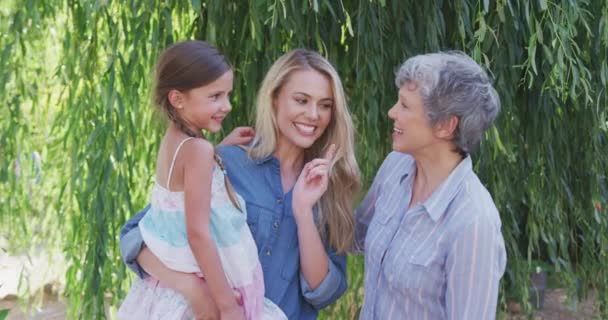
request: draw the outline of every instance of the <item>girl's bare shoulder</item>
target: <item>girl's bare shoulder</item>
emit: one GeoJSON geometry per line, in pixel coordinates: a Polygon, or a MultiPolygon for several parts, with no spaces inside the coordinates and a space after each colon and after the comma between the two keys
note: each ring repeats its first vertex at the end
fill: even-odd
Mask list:
{"type": "Polygon", "coordinates": [[[215,150],[213,144],[207,140],[202,138],[194,138],[196,139],[191,139],[185,143],[183,153],[184,158],[185,162],[183,163],[187,166],[196,165],[206,165],[209,163],[213,163],[215,150]]]}

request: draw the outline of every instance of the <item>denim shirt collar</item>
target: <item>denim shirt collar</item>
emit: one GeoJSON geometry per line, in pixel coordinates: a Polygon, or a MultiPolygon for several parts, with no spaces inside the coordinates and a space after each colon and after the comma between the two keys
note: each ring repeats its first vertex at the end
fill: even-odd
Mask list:
{"type": "Polygon", "coordinates": [[[269,155],[262,158],[257,159],[253,159],[253,163],[257,164],[258,166],[263,164],[273,159],[274,157],[273,155],[269,155]]]}
{"type": "Polygon", "coordinates": [[[274,161],[272,162],[278,163],[278,159],[271,154],[270,155],[260,158],[251,160],[257,165],[262,165],[269,161],[274,161]]]}
{"type": "Polygon", "coordinates": [[[278,160],[272,153],[266,156],[259,158],[253,158],[248,154],[248,150],[252,147],[254,142],[251,142],[251,143],[245,146],[237,146],[240,148],[245,151],[245,152],[249,158],[254,163],[259,166],[264,164],[272,160],[273,163],[278,164],[280,164],[278,160]]]}

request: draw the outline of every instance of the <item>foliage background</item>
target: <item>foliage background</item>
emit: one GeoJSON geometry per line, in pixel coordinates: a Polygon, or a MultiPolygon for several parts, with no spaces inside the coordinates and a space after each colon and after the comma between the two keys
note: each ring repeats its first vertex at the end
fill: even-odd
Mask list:
{"type": "MultiPolygon", "coordinates": [[[[65,293],[70,298],[71,318],[103,318],[106,307],[111,311],[118,305],[132,279],[118,257],[118,231],[124,221],[145,205],[158,143],[163,131],[161,122],[154,118],[148,99],[152,68],[160,51],[172,42],[188,39],[204,39],[218,46],[229,56],[236,69],[233,111],[225,126],[227,130],[236,125],[252,124],[254,97],[265,71],[278,56],[296,46],[317,49],[334,63],[342,77],[357,126],[358,159],[368,184],[389,149],[392,126],[385,113],[395,100],[394,71],[409,55],[453,48],[466,52],[491,71],[503,103],[502,113],[475,156],[476,170],[493,195],[501,214],[508,255],[508,270],[502,283],[500,305],[504,310],[508,297],[527,303],[529,271],[541,263],[554,272],[573,297],[595,290],[602,316],[608,315],[608,223],[607,216],[608,118],[606,94],[608,74],[608,2],[604,0],[389,1],[385,0],[213,0],[209,1],[111,0],[0,0],[0,234],[9,238],[14,249],[44,242],[62,246],[68,262],[65,293]]],[[[350,292],[323,314],[326,318],[352,319],[362,301],[362,259],[350,258],[350,292]]]]}

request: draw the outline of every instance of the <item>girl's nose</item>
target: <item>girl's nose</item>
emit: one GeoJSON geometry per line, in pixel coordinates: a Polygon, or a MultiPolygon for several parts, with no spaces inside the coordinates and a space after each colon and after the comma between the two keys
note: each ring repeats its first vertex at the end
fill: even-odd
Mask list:
{"type": "Polygon", "coordinates": [[[230,112],[232,108],[231,104],[229,99],[227,99],[225,105],[224,103],[223,111],[226,112],[230,112]]]}

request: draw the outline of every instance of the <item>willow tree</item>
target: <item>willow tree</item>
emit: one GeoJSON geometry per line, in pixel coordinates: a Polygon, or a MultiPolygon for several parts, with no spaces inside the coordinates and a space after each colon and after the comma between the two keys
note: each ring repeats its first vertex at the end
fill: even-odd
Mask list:
{"type": "MultiPolygon", "coordinates": [[[[578,282],[584,290],[594,288],[602,316],[608,314],[608,293],[608,221],[606,216],[608,157],[606,92],[608,75],[608,4],[605,0],[567,1],[488,0],[422,1],[318,0],[196,1],[91,1],[4,1],[0,4],[0,120],[0,231],[21,244],[52,234],[61,242],[69,262],[65,292],[69,299],[73,318],[104,318],[104,307],[118,305],[132,279],[118,257],[118,230],[124,221],[145,205],[162,126],[154,117],[149,100],[152,67],[160,51],[173,42],[186,39],[204,39],[223,49],[235,67],[234,109],[225,127],[252,123],[255,93],[267,68],[280,55],[293,47],[311,47],[329,58],[341,73],[357,128],[358,158],[368,184],[390,147],[389,137],[392,126],[385,113],[395,100],[394,71],[405,58],[420,53],[452,49],[465,51],[491,72],[504,107],[496,125],[487,134],[475,159],[475,168],[491,192],[501,213],[508,255],[508,268],[501,290],[501,305],[504,309],[507,296],[526,302],[529,271],[538,264],[549,265],[574,297],[578,282]]],[[[324,314],[330,318],[353,318],[362,300],[362,260],[354,257],[349,266],[350,292],[324,314]]]]}

